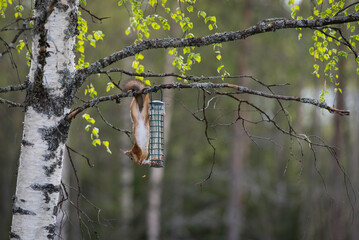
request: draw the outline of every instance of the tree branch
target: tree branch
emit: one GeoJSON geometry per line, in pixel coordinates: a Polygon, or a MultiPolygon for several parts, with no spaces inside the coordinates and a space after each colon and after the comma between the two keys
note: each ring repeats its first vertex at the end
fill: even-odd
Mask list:
{"type": "Polygon", "coordinates": [[[96,23],[95,22],[93,19],[96,19],[100,21],[101,23],[102,21],[102,20],[111,18],[109,17],[98,17],[85,8],[83,6],[79,5],[79,8],[83,10],[88,13],[91,17],[92,18],[92,22],[96,23]]]}
{"type": "Polygon", "coordinates": [[[9,86],[2,88],[0,88],[0,93],[15,91],[21,91],[26,89],[26,84],[19,84],[21,85],[9,86]]]}
{"type": "Polygon", "coordinates": [[[5,104],[7,104],[11,107],[24,107],[23,104],[21,104],[14,102],[11,101],[6,99],[0,98],[0,103],[5,104]]]}
{"type": "MultiPolygon", "coordinates": [[[[289,83],[277,84],[267,84],[261,81],[250,75],[220,76],[201,76],[187,75],[183,75],[172,73],[153,73],[149,72],[145,73],[139,73],[127,71],[123,69],[115,68],[114,69],[104,70],[99,71],[100,74],[108,74],[114,72],[119,72],[125,74],[129,76],[137,76],[147,78],[154,78],[175,77],[181,79],[187,80],[189,81],[198,82],[206,80],[232,79],[234,79],[247,78],[252,80],[263,86],[267,87],[274,87],[290,85],[289,83]]],[[[113,82],[112,78],[110,81],[113,82]]]]}
{"type": "Polygon", "coordinates": [[[278,95],[259,91],[250,89],[242,86],[228,83],[192,83],[188,84],[178,83],[163,84],[144,89],[138,92],[131,92],[123,93],[96,98],[78,107],[73,110],[66,116],[66,120],[70,120],[78,114],[87,108],[96,106],[99,102],[110,101],[114,100],[118,101],[122,98],[135,96],[138,94],[143,94],[151,92],[156,92],[161,89],[184,89],[188,88],[203,89],[214,89],[229,88],[234,89],[237,91],[225,93],[228,95],[239,94],[246,94],[255,95],[267,98],[289,101],[294,101],[313,105],[320,108],[325,109],[332,113],[336,113],[340,115],[348,115],[351,113],[346,110],[342,110],[331,107],[324,102],[320,102],[317,100],[310,98],[304,98],[293,96],[278,95]]]}
{"type": "Polygon", "coordinates": [[[190,46],[195,46],[199,47],[214,44],[244,39],[251,36],[259,34],[283,29],[300,28],[316,28],[331,25],[359,21],[359,13],[355,12],[346,16],[338,16],[327,18],[322,18],[310,20],[305,19],[303,20],[297,20],[281,18],[270,19],[264,20],[253,26],[241,31],[217,33],[215,34],[202,37],[186,38],[170,38],[146,40],[134,45],[128,46],[117,52],[116,52],[93,63],[88,67],[76,71],[75,78],[78,86],[81,86],[87,77],[92,74],[99,73],[104,68],[122,59],[129,57],[146,50],[164,48],[178,48],[190,46]]]}
{"type": "Polygon", "coordinates": [[[0,57],[4,56],[6,53],[10,52],[10,51],[14,46],[16,42],[20,36],[25,30],[25,28],[21,29],[20,28],[17,34],[16,34],[10,44],[7,44],[6,41],[1,38],[0,39],[3,43],[4,41],[4,45],[6,45],[6,49],[2,52],[0,53],[0,57]]]}

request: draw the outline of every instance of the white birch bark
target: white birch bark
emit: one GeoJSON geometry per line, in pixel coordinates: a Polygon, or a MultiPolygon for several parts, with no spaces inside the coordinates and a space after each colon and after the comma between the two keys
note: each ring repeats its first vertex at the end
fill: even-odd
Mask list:
{"type": "Polygon", "coordinates": [[[68,134],[69,123],[63,121],[65,115],[69,112],[72,100],[70,92],[71,75],[74,71],[74,54],[73,50],[75,42],[77,14],[77,1],[35,1],[35,14],[36,20],[33,33],[32,56],[27,92],[22,144],[20,156],[16,192],[14,198],[12,226],[10,239],[53,239],[55,234],[55,225],[62,170],[62,161],[65,144],[68,134]]]}

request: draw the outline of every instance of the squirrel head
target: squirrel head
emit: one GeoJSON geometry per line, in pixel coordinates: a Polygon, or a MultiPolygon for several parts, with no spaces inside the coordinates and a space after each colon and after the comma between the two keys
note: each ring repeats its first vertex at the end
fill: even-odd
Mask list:
{"type": "Polygon", "coordinates": [[[137,163],[141,165],[140,160],[139,162],[139,157],[132,151],[127,151],[123,153],[128,156],[132,161],[137,163]]]}

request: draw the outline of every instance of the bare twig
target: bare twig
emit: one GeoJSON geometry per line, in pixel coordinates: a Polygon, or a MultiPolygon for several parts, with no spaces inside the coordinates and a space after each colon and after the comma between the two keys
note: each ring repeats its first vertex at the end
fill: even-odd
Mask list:
{"type": "Polygon", "coordinates": [[[352,45],[346,38],[343,34],[341,30],[341,29],[333,27],[328,28],[326,27],[322,28],[317,28],[318,32],[319,31],[328,37],[330,37],[341,43],[349,48],[352,53],[354,54],[355,58],[359,57],[358,56],[358,54],[355,50],[352,45]],[[332,29],[339,33],[343,40],[341,40],[323,31],[323,29],[332,29]]]}
{"type": "Polygon", "coordinates": [[[90,159],[84,155],[75,150],[67,145],[66,146],[67,150],[70,150],[83,158],[86,159],[87,163],[90,168],[94,167],[94,164],[91,164],[90,159]]]}
{"type": "Polygon", "coordinates": [[[205,179],[198,183],[199,185],[203,185],[202,184],[210,179],[213,173],[215,164],[216,162],[216,149],[212,142],[212,140],[209,136],[208,131],[209,125],[206,114],[206,93],[204,89],[202,89],[203,95],[203,103],[202,108],[203,120],[205,124],[205,134],[208,144],[211,146],[212,150],[212,162],[209,174],[208,175],[205,179]]]}
{"type": "Polygon", "coordinates": [[[350,4],[337,12],[334,16],[337,16],[342,12],[353,6],[357,4],[359,4],[358,0],[357,2],[355,2],[351,4],[350,4]]]}
{"type": "Polygon", "coordinates": [[[114,126],[105,119],[100,110],[98,106],[95,106],[101,118],[105,123],[106,124],[110,127],[116,130],[124,133],[130,138],[131,136],[131,131],[125,130],[119,128],[114,126]]]}
{"type": "Polygon", "coordinates": [[[11,107],[24,107],[24,105],[19,103],[13,102],[12,101],[1,98],[0,99],[0,103],[5,104],[7,104],[11,107]]]}
{"type": "Polygon", "coordinates": [[[21,91],[26,89],[26,84],[19,84],[21,85],[9,86],[1,88],[0,89],[0,93],[8,92],[17,91],[21,91]]]}
{"type": "Polygon", "coordinates": [[[120,86],[120,81],[117,83],[115,83],[109,73],[111,72],[109,71],[105,71],[107,72],[104,72],[112,83],[113,83],[115,87],[121,91],[122,91],[122,88],[120,86]]]}
{"type": "Polygon", "coordinates": [[[15,35],[13,39],[10,43],[11,44],[7,44],[2,38],[2,40],[7,47],[4,51],[0,53],[0,57],[4,56],[6,53],[10,52],[10,51],[14,46],[20,36],[25,30],[26,29],[20,29],[16,35],[15,35]]]}
{"type": "MultiPolygon", "coordinates": [[[[118,72],[123,73],[129,76],[137,76],[147,78],[156,78],[173,77],[190,81],[198,82],[208,80],[232,79],[236,79],[247,78],[252,80],[263,86],[268,87],[275,87],[291,85],[289,83],[279,84],[267,84],[250,75],[245,75],[223,76],[200,76],[186,75],[182,75],[174,73],[153,73],[149,72],[145,73],[139,73],[127,71],[123,69],[113,68],[115,69],[103,70],[99,71],[99,73],[103,74],[107,74],[107,75],[112,72],[118,72]]],[[[113,82],[111,79],[110,80],[113,82]]]]}
{"type": "MultiPolygon", "coordinates": [[[[27,19],[22,18],[18,18],[16,19],[12,22],[11,22],[8,24],[4,26],[0,29],[0,32],[5,31],[7,31],[9,27],[19,22],[20,21],[30,21],[36,19],[34,18],[25,18],[27,19]]],[[[15,29],[13,30],[17,30],[19,29],[15,29]]]]}
{"type": "Polygon", "coordinates": [[[102,20],[111,18],[109,17],[98,17],[85,8],[83,6],[79,5],[79,8],[83,10],[88,13],[91,17],[93,22],[95,23],[96,22],[92,19],[96,19],[100,21],[101,23],[102,21],[102,20]]]}
{"type": "Polygon", "coordinates": [[[81,234],[83,238],[83,231],[81,226],[82,226],[81,222],[80,209],[80,196],[81,190],[79,178],[77,172],[77,170],[72,159],[70,152],[71,149],[71,151],[73,150],[66,145],[68,155],[72,168],[73,169],[76,181],[78,190],[78,192],[76,200],[76,209],[79,225],[79,226],[81,230],[81,234]]]}

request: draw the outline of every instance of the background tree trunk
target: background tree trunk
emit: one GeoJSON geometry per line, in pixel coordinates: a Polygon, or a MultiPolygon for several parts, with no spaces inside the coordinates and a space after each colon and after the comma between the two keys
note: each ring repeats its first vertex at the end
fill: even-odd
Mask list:
{"type": "MultiPolygon", "coordinates": [[[[147,219],[147,234],[149,240],[156,240],[160,239],[161,225],[161,208],[162,184],[164,168],[151,168],[150,173],[150,178],[149,183],[150,187],[149,196],[149,201],[147,219]]],[[[174,91],[164,91],[163,96],[165,104],[165,110],[164,137],[165,147],[169,137],[170,132],[170,128],[172,113],[172,107],[173,103],[174,91]]],[[[167,54],[166,57],[164,70],[167,72],[173,72],[174,68],[172,64],[172,57],[167,54]]],[[[165,78],[164,84],[171,83],[172,78],[165,78]]]]}
{"type": "MultiPolygon", "coordinates": [[[[119,157],[121,166],[120,182],[121,188],[120,198],[121,214],[121,224],[120,235],[122,240],[133,239],[131,236],[131,222],[133,218],[134,210],[134,170],[133,163],[125,154],[121,153],[119,157]]],[[[121,105],[121,121],[128,123],[131,123],[130,117],[130,113],[128,105],[121,105]]],[[[126,149],[131,149],[129,138],[124,134],[120,134],[120,146],[126,149]]],[[[130,129],[130,124],[124,128],[126,129],[130,129]]]]}
{"type": "Polygon", "coordinates": [[[62,170],[62,160],[65,150],[65,143],[68,136],[69,122],[62,121],[70,109],[74,92],[71,77],[74,70],[74,48],[76,32],[77,14],[77,1],[60,2],[55,4],[56,1],[36,1],[34,10],[36,18],[32,38],[32,57],[27,90],[25,115],[21,150],[16,191],[14,198],[12,226],[10,237],[14,239],[53,239],[55,234],[55,225],[62,170]]]}
{"type": "MultiPolygon", "coordinates": [[[[332,174],[333,188],[334,203],[332,209],[331,225],[332,233],[332,239],[346,239],[345,218],[342,206],[345,194],[345,190],[343,188],[343,174],[341,169],[337,164],[333,164],[332,174]]],[[[339,116],[335,115],[333,124],[334,132],[333,138],[332,140],[333,144],[336,148],[336,155],[340,164],[346,165],[344,160],[345,156],[343,153],[343,148],[345,148],[344,139],[344,119],[339,116]]],[[[339,62],[339,68],[340,88],[345,89],[346,84],[345,69],[344,70],[345,63],[345,59],[341,58],[339,62]]],[[[345,107],[345,99],[343,94],[337,91],[336,96],[336,107],[344,109],[345,107]]]]}
{"type": "MultiPolygon", "coordinates": [[[[231,157],[229,165],[230,173],[230,183],[227,222],[228,231],[227,240],[236,240],[240,239],[240,235],[243,224],[243,197],[245,190],[246,180],[245,159],[246,159],[249,140],[243,128],[240,120],[235,124],[233,126],[233,141],[231,157]]],[[[248,64],[246,56],[248,52],[249,43],[248,39],[238,44],[237,73],[240,75],[248,74],[248,64]]],[[[251,16],[250,1],[246,0],[243,4],[247,6],[242,14],[243,16],[243,28],[249,25],[251,16]]],[[[249,85],[244,82],[240,84],[245,86],[249,85]]],[[[244,114],[242,111],[240,115],[244,114]]],[[[240,98],[245,98],[244,96],[240,98]]]]}

